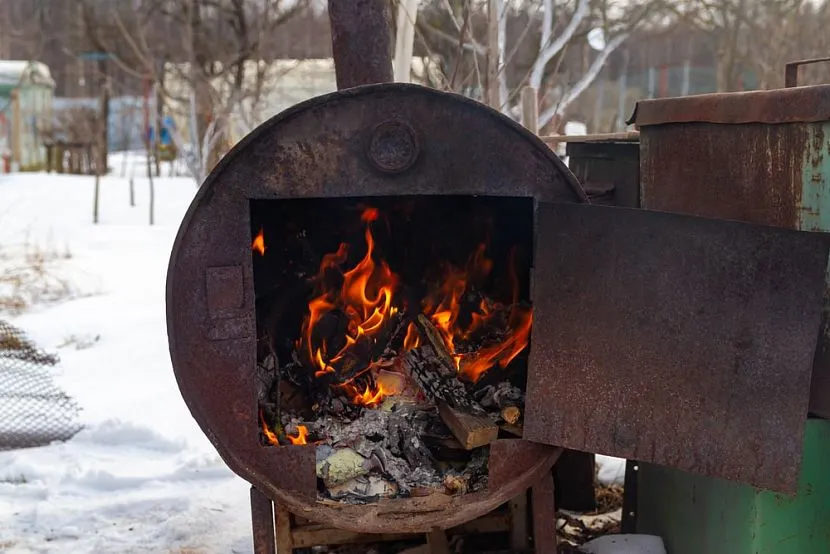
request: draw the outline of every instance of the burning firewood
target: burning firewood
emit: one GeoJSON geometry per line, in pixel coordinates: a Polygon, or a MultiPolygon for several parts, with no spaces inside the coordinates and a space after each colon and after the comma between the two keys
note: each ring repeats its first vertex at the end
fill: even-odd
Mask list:
{"type": "Polygon", "coordinates": [[[435,403],[438,408],[440,417],[465,449],[470,450],[490,443],[498,438],[498,427],[490,418],[485,411],[471,396],[464,385],[458,378],[458,373],[451,355],[444,343],[439,332],[422,313],[416,320],[416,324],[426,344],[409,351],[404,357],[404,365],[427,397],[435,403]]]}

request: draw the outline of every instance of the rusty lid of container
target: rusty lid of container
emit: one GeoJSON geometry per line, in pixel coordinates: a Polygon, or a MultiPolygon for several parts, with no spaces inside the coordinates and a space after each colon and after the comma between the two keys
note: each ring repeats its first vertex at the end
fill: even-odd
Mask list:
{"type": "Polygon", "coordinates": [[[637,103],[633,114],[627,123],[640,127],[676,123],[691,123],[695,122],[725,124],[736,124],[757,123],[768,124],[821,122],[830,120],[830,85],[818,85],[758,91],[707,94],[660,99],[644,100],[637,103]]]}

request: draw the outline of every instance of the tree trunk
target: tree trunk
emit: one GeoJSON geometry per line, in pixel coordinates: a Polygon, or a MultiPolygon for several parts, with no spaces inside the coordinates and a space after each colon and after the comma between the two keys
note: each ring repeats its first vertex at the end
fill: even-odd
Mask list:
{"type": "Polygon", "coordinates": [[[98,146],[99,150],[98,161],[102,166],[100,173],[105,176],[108,172],[108,149],[110,105],[110,85],[108,73],[108,64],[106,59],[98,61],[98,67],[100,78],[100,107],[101,127],[100,131],[101,135],[98,146]]]}

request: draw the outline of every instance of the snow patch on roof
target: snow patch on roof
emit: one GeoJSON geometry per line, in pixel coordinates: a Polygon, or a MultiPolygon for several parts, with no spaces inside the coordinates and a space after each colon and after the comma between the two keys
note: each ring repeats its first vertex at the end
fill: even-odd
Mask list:
{"type": "Polygon", "coordinates": [[[20,84],[40,84],[53,87],[55,86],[49,67],[42,62],[22,60],[0,60],[0,85],[13,86],[20,84]]]}

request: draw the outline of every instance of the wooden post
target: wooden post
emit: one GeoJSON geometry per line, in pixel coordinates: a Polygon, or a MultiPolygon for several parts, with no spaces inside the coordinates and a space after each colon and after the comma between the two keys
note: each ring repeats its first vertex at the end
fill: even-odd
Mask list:
{"type": "Polygon", "coordinates": [[[98,60],[98,69],[100,76],[100,106],[99,110],[101,121],[99,149],[97,161],[102,164],[101,175],[106,175],[108,172],[108,148],[109,130],[108,126],[110,111],[110,91],[111,85],[108,73],[108,64],[106,59],[98,60]]]}
{"type": "Polygon", "coordinates": [[[17,170],[19,170],[22,163],[22,140],[21,133],[22,127],[20,106],[19,89],[13,89],[10,94],[11,110],[12,115],[11,120],[11,151],[12,171],[16,170],[13,164],[17,164],[17,170]]]}
{"type": "Polygon", "coordinates": [[[517,552],[525,552],[529,547],[528,503],[528,492],[526,491],[521,494],[510,501],[508,507],[511,522],[510,535],[510,540],[511,550],[517,552]]]}
{"type": "MultiPolygon", "coordinates": [[[[160,129],[156,120],[152,141],[148,138],[146,139],[147,161],[146,159],[148,182],[149,180],[149,225],[154,225],[154,216],[155,194],[153,172],[151,157],[155,156],[155,159],[158,160],[158,150],[157,146],[159,137],[160,129]]],[[[157,85],[153,83],[152,88],[153,94],[157,96],[157,85]]]]}
{"type": "Polygon", "coordinates": [[[285,508],[277,503],[276,508],[276,550],[277,554],[291,554],[294,550],[294,542],[292,536],[292,521],[291,523],[292,514],[285,508]]]}
{"type": "Polygon", "coordinates": [[[552,472],[548,472],[531,488],[531,501],[533,532],[534,550],[536,554],[557,554],[556,512],[554,498],[554,485],[552,472]]]}
{"type": "Polygon", "coordinates": [[[96,153],[98,157],[95,164],[95,173],[93,215],[93,223],[96,224],[99,222],[99,208],[100,186],[100,167],[101,159],[100,161],[101,154],[100,150],[96,149],[96,153]]]}
{"type": "Polygon", "coordinates": [[[426,535],[429,554],[449,554],[451,553],[448,540],[444,530],[436,528],[426,535]]]}
{"type": "Polygon", "coordinates": [[[537,92],[535,88],[530,86],[525,86],[521,92],[522,122],[524,126],[533,133],[538,135],[538,103],[537,92]]]}

